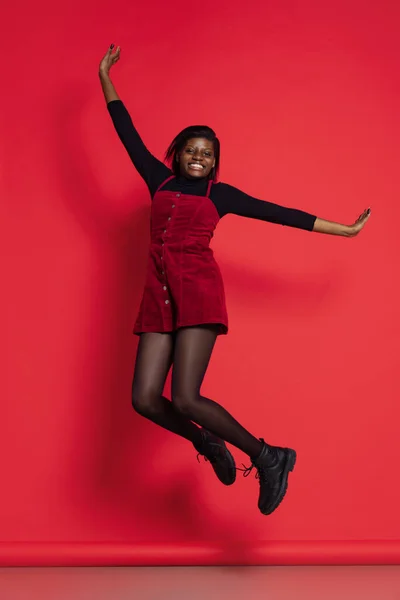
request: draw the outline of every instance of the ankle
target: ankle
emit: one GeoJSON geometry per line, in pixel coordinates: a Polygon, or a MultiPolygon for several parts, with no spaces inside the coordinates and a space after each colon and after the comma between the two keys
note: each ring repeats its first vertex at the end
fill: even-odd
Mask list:
{"type": "Polygon", "coordinates": [[[257,440],[257,444],[255,444],[254,450],[252,454],[249,455],[252,463],[255,463],[258,459],[263,453],[266,445],[264,441],[260,439],[261,440],[257,440]]]}

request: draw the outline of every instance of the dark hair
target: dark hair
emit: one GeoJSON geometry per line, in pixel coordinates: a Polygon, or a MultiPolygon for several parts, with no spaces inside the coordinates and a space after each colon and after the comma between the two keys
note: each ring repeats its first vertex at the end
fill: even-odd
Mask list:
{"type": "Polygon", "coordinates": [[[217,179],[219,171],[220,155],[220,143],[214,131],[208,126],[197,125],[195,126],[190,126],[182,130],[174,139],[169,146],[166,152],[165,157],[166,162],[170,163],[173,173],[177,176],[180,174],[179,167],[176,157],[183,149],[189,139],[196,138],[204,138],[212,142],[213,142],[214,148],[215,166],[210,173],[209,178],[215,180],[217,179]]]}

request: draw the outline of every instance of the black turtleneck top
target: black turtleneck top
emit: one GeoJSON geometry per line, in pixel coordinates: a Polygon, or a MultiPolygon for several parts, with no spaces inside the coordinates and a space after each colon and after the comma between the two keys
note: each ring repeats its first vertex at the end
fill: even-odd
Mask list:
{"type": "MultiPolygon", "coordinates": [[[[316,217],[303,211],[285,207],[249,196],[235,187],[222,182],[213,184],[211,188],[210,199],[214,204],[221,219],[226,214],[233,214],[297,228],[312,231],[316,217]]],[[[166,165],[151,154],[143,142],[132,122],[130,115],[121,100],[116,100],[108,103],[108,109],[117,133],[126,149],[136,169],[146,183],[152,198],[159,187],[173,173],[166,165]]],[[[206,178],[193,180],[182,177],[178,177],[167,182],[163,189],[194,195],[206,196],[208,182],[206,178]]]]}

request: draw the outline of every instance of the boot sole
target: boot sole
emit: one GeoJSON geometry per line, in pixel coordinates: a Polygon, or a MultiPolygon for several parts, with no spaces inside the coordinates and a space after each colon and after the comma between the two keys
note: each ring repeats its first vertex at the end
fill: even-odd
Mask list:
{"type": "Polygon", "coordinates": [[[293,471],[297,460],[297,455],[295,451],[291,449],[286,449],[287,453],[287,457],[285,467],[283,471],[281,487],[279,493],[275,502],[272,506],[268,507],[267,511],[260,509],[263,515],[269,515],[276,510],[283,500],[286,494],[288,486],[288,479],[289,473],[293,471]]]}

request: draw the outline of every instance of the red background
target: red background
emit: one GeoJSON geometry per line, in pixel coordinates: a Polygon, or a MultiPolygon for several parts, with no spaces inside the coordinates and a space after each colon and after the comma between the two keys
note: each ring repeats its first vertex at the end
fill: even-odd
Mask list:
{"type": "MultiPolygon", "coordinates": [[[[98,543],[147,548],[148,561],[169,562],[164,552],[152,554],[152,547],[177,548],[176,562],[189,560],[182,544],[205,548],[192,561],[219,561],[207,548],[225,548],[221,561],[230,562],[234,546],[242,563],[265,543],[300,549],[292,554],[292,562],[311,544],[329,542],[370,540],[371,559],[376,541],[390,542],[400,560],[400,490],[397,475],[400,453],[398,442],[399,292],[399,56],[398,36],[400,11],[396,2],[282,2],[138,2],[70,1],[64,4],[42,1],[9,3],[3,33],[0,160],[2,287],[0,315],[2,319],[0,456],[1,460],[0,534],[2,563],[35,561],[37,542],[59,544],[44,561],[51,562],[65,544],[88,543],[87,561],[94,560],[98,543]],[[135,415],[130,407],[130,387],[137,340],[131,332],[141,294],[148,240],[149,196],[115,134],[106,110],[97,75],[98,62],[111,42],[122,45],[122,58],[113,71],[114,81],[148,147],[159,157],[179,129],[200,121],[215,128],[222,142],[222,179],[258,197],[313,212],[320,217],[350,223],[369,205],[374,213],[365,231],[355,240],[324,236],[230,216],[221,221],[213,246],[225,279],[231,328],[229,336],[218,341],[203,392],[221,403],[257,436],[298,449],[298,463],[286,501],[271,517],[262,517],[256,509],[257,482],[239,477],[233,489],[221,486],[207,465],[199,465],[189,444],[135,415]]],[[[71,545],[70,562],[83,560],[71,545]]],[[[238,464],[246,458],[236,451],[238,464]]]]}

